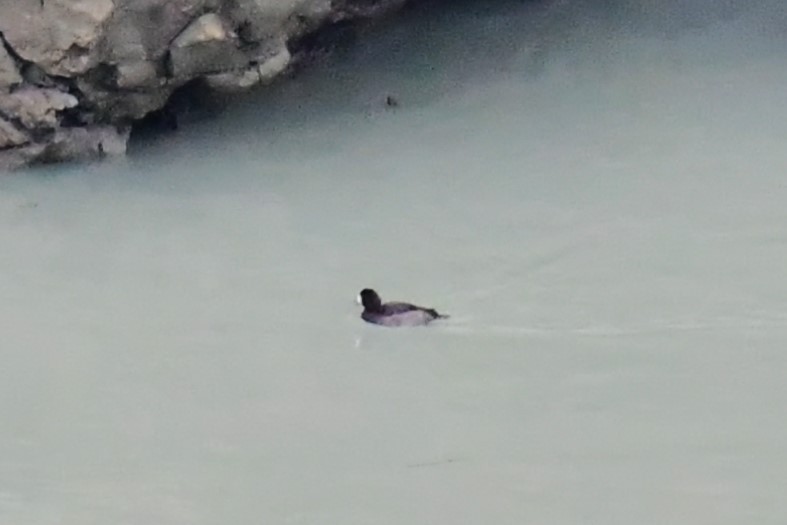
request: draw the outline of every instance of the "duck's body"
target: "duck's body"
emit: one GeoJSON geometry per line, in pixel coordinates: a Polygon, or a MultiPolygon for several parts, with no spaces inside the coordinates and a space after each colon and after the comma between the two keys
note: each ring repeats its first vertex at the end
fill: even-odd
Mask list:
{"type": "Polygon", "coordinates": [[[365,307],[361,317],[364,321],[374,324],[391,327],[408,326],[423,326],[437,319],[449,317],[438,313],[435,309],[422,307],[408,303],[398,302],[383,303],[377,293],[370,289],[363,289],[359,296],[359,302],[365,307]]]}

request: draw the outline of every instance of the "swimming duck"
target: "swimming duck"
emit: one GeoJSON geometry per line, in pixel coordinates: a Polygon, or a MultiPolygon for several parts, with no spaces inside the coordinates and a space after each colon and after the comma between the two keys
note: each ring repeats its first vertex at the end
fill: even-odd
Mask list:
{"type": "Polygon", "coordinates": [[[449,316],[438,313],[435,309],[417,306],[409,303],[397,302],[383,303],[377,292],[372,289],[366,288],[361,291],[358,297],[358,303],[363,305],[364,309],[360,317],[365,321],[374,324],[391,327],[404,326],[423,326],[437,319],[445,318],[449,316]]]}

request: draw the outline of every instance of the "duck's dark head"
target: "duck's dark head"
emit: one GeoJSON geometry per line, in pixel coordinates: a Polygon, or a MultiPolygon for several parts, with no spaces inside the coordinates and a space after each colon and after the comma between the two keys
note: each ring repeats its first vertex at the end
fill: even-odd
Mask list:
{"type": "Polygon", "coordinates": [[[358,302],[363,305],[364,309],[367,311],[376,312],[382,310],[382,302],[377,292],[372,289],[366,288],[361,291],[358,297],[358,302]]]}

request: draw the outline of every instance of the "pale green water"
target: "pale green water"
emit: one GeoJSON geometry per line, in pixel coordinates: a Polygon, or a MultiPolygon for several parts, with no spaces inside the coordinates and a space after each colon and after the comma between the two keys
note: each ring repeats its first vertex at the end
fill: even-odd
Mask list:
{"type": "Polygon", "coordinates": [[[786,384],[787,348],[787,103],[787,17],[781,3],[673,3],[671,11],[619,3],[616,11],[566,3],[544,7],[455,8],[446,20],[433,16],[385,30],[336,64],[244,101],[219,120],[201,121],[117,163],[57,168],[0,179],[0,324],[0,525],[320,523],[325,524],[783,524],[787,519],[786,384]],[[425,303],[453,314],[451,321],[425,329],[387,330],[362,324],[352,299],[365,286],[375,286],[385,297],[425,303]],[[379,106],[387,92],[398,94],[402,106],[392,113],[379,106]]]}

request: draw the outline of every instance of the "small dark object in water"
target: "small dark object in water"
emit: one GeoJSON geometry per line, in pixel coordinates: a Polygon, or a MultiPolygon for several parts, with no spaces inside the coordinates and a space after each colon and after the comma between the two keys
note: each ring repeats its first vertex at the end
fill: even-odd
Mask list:
{"type": "Polygon", "coordinates": [[[390,108],[395,108],[399,107],[399,99],[394,96],[390,94],[386,96],[385,101],[386,106],[390,108]]]}
{"type": "Polygon", "coordinates": [[[425,325],[436,319],[446,318],[449,316],[440,314],[434,309],[417,306],[409,303],[395,302],[383,303],[377,293],[371,289],[364,289],[359,293],[358,302],[364,306],[364,310],[360,317],[365,321],[374,324],[391,327],[402,326],[420,326],[425,325]]]}

